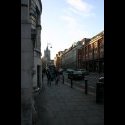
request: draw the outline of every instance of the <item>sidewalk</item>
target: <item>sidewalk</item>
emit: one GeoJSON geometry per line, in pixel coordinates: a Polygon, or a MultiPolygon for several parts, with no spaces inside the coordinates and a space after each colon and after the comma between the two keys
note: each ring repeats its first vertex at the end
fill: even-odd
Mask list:
{"type": "Polygon", "coordinates": [[[38,121],[37,125],[104,125],[104,105],[102,105],[96,104],[95,100],[95,96],[87,95],[86,95],[82,92],[76,89],[70,87],[66,85],[61,82],[56,86],[54,82],[53,82],[51,86],[47,86],[46,78],[44,78],[44,87],[41,91],[40,95],[38,97],[36,102],[37,102],[38,117],[38,121]]]}

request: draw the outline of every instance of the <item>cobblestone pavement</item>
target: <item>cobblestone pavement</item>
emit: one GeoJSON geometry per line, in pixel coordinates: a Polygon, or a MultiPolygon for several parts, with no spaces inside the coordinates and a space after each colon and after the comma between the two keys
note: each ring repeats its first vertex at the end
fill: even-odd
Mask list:
{"type": "Polygon", "coordinates": [[[38,114],[38,120],[37,125],[104,125],[104,105],[102,104],[96,104],[96,100],[95,96],[91,95],[86,95],[81,91],[78,90],[74,88],[71,88],[65,84],[62,84],[62,81],[57,85],[53,82],[51,86],[47,86],[46,77],[44,79],[44,85],[42,89],[41,88],[41,92],[38,96],[36,102],[38,114]]]}

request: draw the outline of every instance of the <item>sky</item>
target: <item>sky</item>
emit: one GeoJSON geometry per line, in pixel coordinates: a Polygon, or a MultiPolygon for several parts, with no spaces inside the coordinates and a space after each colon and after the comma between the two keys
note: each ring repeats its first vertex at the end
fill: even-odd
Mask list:
{"type": "Polygon", "coordinates": [[[90,38],[102,31],[104,30],[104,0],[41,0],[42,2],[42,8],[41,23],[42,27],[41,34],[41,48],[42,56],[44,56],[44,50],[45,50],[47,46],[47,42],[51,53],[51,59],[55,59],[54,58],[59,51],[64,51],[64,49],[68,49],[73,43],[83,39],[84,38],[90,38]],[[52,45],[52,49],[51,47],[52,45]]]}

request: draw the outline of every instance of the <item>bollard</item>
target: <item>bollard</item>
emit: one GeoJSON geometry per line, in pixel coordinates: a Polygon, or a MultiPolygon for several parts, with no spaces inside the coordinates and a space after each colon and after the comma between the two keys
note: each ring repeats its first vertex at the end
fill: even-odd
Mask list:
{"type": "Polygon", "coordinates": [[[71,79],[71,87],[72,89],[73,82],[72,81],[72,77],[71,79]]]}
{"type": "Polygon", "coordinates": [[[88,94],[88,80],[85,80],[85,94],[88,94]]]}
{"type": "Polygon", "coordinates": [[[104,103],[104,83],[102,82],[97,82],[96,87],[96,103],[104,103]]]}

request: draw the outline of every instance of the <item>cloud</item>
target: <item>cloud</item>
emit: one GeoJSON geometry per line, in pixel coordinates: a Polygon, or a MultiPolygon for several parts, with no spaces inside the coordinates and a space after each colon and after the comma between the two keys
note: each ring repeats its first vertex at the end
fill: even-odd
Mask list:
{"type": "Polygon", "coordinates": [[[95,17],[95,14],[93,10],[94,6],[83,0],[65,0],[68,5],[68,7],[63,10],[63,11],[65,15],[63,15],[62,14],[61,19],[64,19],[62,20],[66,22],[65,23],[67,30],[65,31],[68,35],[69,39],[70,37],[70,42],[72,42],[80,40],[84,38],[85,37],[89,36],[89,35],[86,24],[88,23],[86,22],[89,16],[89,19],[95,17]]]}
{"type": "Polygon", "coordinates": [[[74,13],[80,16],[85,17],[95,17],[96,16],[95,13],[91,12],[87,13],[80,12],[75,9],[71,7],[68,8],[69,11],[74,13]]]}
{"type": "Polygon", "coordinates": [[[87,36],[88,34],[87,30],[84,29],[86,29],[84,25],[80,23],[79,22],[75,17],[64,15],[66,16],[61,16],[61,17],[65,22],[67,27],[67,31],[65,32],[67,32],[69,36],[71,41],[68,42],[72,42],[70,44],[74,41],[77,41],[82,39],[82,38],[87,36]]]}
{"type": "Polygon", "coordinates": [[[91,16],[95,16],[95,15],[92,11],[94,7],[94,6],[82,0],[66,0],[67,4],[68,2],[69,8],[68,7],[69,11],[70,11],[76,14],[86,16],[86,17],[91,16]]]}

